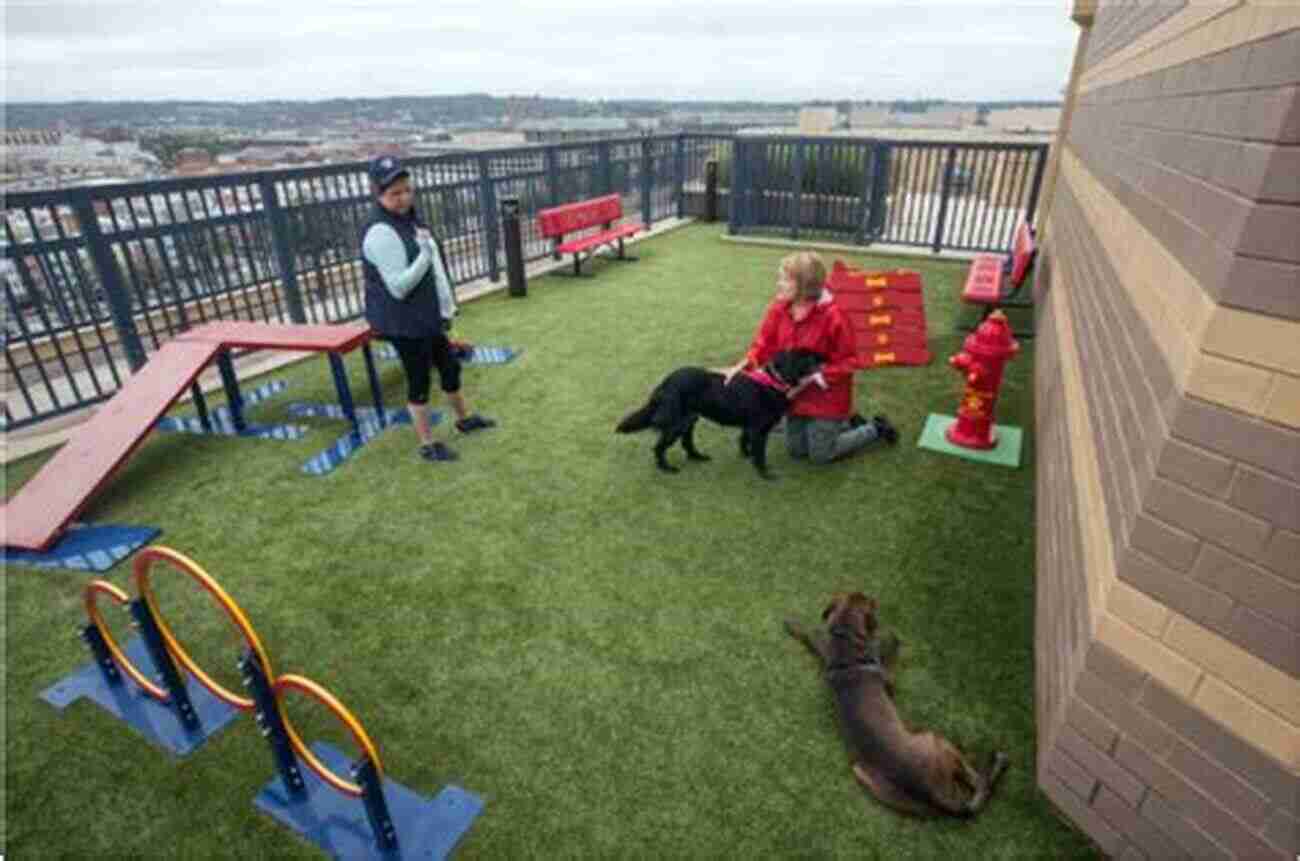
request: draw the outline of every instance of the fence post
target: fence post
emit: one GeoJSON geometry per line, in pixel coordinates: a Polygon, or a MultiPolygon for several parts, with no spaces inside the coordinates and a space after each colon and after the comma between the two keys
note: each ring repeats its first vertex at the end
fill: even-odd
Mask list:
{"type": "Polygon", "coordinates": [[[799,236],[799,229],[802,213],[802,203],[801,199],[804,151],[805,142],[802,138],[793,143],[794,149],[792,160],[792,189],[791,238],[797,240],[799,236]]]}
{"type": "Polygon", "coordinates": [[[279,204],[274,183],[266,174],[262,174],[258,181],[263,207],[268,217],[272,235],[272,243],[280,272],[280,280],[291,320],[300,324],[308,322],[296,274],[295,258],[290,240],[287,213],[279,204]]]}
{"type": "Polygon", "coordinates": [[[479,180],[480,219],[484,229],[484,253],[490,281],[497,282],[500,276],[497,254],[498,238],[497,208],[495,190],[490,173],[489,154],[483,153],[478,156],[479,180]]]}
{"type": "Polygon", "coordinates": [[[592,179],[599,179],[598,195],[608,195],[612,190],[611,143],[607,140],[597,141],[597,151],[598,159],[597,168],[598,176],[592,179]]]}
{"type": "Polygon", "coordinates": [[[886,219],[890,178],[890,164],[892,149],[888,143],[876,142],[871,148],[872,170],[867,180],[869,192],[868,201],[869,205],[864,222],[862,241],[870,243],[881,238],[884,223],[886,219]]]}
{"type": "Polygon", "coordinates": [[[69,191],[69,198],[79,223],[93,265],[109,305],[111,317],[132,372],[138,371],[146,362],[145,352],[134,320],[131,300],[122,282],[108,241],[103,237],[95,210],[88,189],[78,188],[69,191]]]}
{"type": "Polygon", "coordinates": [[[652,197],[654,184],[653,163],[650,137],[644,136],[641,142],[640,191],[641,199],[642,221],[647,227],[651,226],[653,219],[652,204],[652,197]]]}
{"type": "Polygon", "coordinates": [[[745,193],[744,185],[746,177],[746,172],[744,166],[744,146],[738,136],[733,139],[730,184],[729,212],[728,233],[732,235],[740,234],[744,226],[743,221],[744,216],[741,201],[745,193]]]}
{"type": "Polygon", "coordinates": [[[949,146],[942,179],[941,201],[937,219],[936,228],[932,244],[932,251],[937,254],[941,250],[943,236],[946,224],[947,211],[949,202],[951,182],[957,149],[949,146]]]}
{"type": "Polygon", "coordinates": [[[1038,157],[1032,182],[1030,197],[1027,208],[1025,218],[1026,223],[1032,225],[1040,193],[1045,170],[1048,160],[1048,148],[1045,144],[1038,152],[1038,157]]]}
{"type": "Polygon", "coordinates": [[[674,196],[676,208],[676,217],[681,218],[685,216],[684,188],[685,178],[685,138],[683,133],[679,133],[675,136],[674,147],[674,171],[673,178],[674,196]]]}
{"type": "Polygon", "coordinates": [[[543,150],[547,185],[549,190],[548,201],[548,206],[553,207],[561,203],[560,196],[558,166],[558,150],[552,146],[543,150]]]}

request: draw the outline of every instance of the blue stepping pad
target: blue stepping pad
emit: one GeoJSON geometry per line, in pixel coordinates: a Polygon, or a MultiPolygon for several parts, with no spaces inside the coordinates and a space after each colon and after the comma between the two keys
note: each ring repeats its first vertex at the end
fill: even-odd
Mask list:
{"type": "MultiPolygon", "coordinates": [[[[384,852],[379,848],[361,799],[341,794],[326,784],[311,769],[301,768],[306,788],[304,797],[299,801],[289,797],[280,778],[272,778],[254,799],[255,806],[332,857],[342,859],[443,859],[449,856],[483,810],[484,803],[480,796],[449,784],[430,800],[387,777],[383,779],[384,798],[396,832],[398,847],[395,852],[384,852]]],[[[349,774],[350,761],[340,750],[324,742],[314,742],[309,748],[329,768],[341,775],[349,774]]]]}
{"type": "MultiPolygon", "coordinates": [[[[237,431],[234,427],[232,414],[228,405],[220,405],[208,411],[212,430],[205,429],[197,416],[169,416],[159,419],[154,428],[162,432],[184,433],[204,435],[237,436],[265,439],[290,440],[300,439],[307,434],[307,428],[295,425],[259,425],[247,424],[244,431],[237,431]]],[[[272,380],[240,395],[245,408],[266,401],[284,391],[289,384],[283,380],[272,380]]]]}
{"type": "Polygon", "coordinates": [[[161,530],[148,527],[73,524],[53,547],[46,551],[40,552],[7,547],[0,550],[0,559],[5,565],[14,564],[50,569],[62,568],[71,570],[102,572],[108,570],[157,536],[161,530]]]}
{"type": "MultiPolygon", "coordinates": [[[[480,365],[503,364],[510,362],[521,354],[523,350],[516,350],[507,347],[485,346],[473,346],[469,357],[462,357],[462,363],[469,365],[480,365]]],[[[377,354],[380,358],[388,360],[396,360],[398,356],[394,348],[390,345],[385,344],[378,347],[377,354]]]]}
{"type": "MultiPolygon", "coordinates": [[[[327,474],[338,467],[354,453],[380,433],[398,424],[410,424],[410,417],[405,409],[389,411],[389,422],[382,426],[375,417],[374,411],[370,409],[368,417],[363,417],[358,409],[358,421],[359,431],[351,431],[338,439],[333,445],[314,456],[303,465],[302,470],[306,474],[318,476],[327,474]]],[[[441,421],[441,415],[434,412],[431,416],[431,425],[441,421]]],[[[339,416],[343,416],[340,409],[339,416]]]]}
{"type": "MultiPolygon", "coordinates": [[[[214,695],[191,677],[187,677],[186,689],[201,726],[192,732],[182,725],[173,708],[150,697],[122,672],[118,683],[109,685],[100,667],[93,660],[41,693],[40,698],[61,711],[84,697],[124,722],[149,742],[178,757],[182,757],[196,750],[209,738],[234,720],[240,712],[214,695]]],[[[127,657],[145,675],[154,676],[155,666],[141,637],[135,637],[122,648],[127,657]]]]}

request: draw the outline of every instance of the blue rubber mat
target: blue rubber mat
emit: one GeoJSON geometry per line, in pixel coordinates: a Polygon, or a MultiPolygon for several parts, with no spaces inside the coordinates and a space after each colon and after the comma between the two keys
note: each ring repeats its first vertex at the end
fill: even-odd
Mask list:
{"type": "Polygon", "coordinates": [[[16,564],[48,569],[59,568],[81,571],[105,572],[156,537],[162,531],[152,527],[118,526],[109,525],[97,526],[73,524],[52,548],[44,552],[40,552],[11,548],[0,549],[0,559],[5,565],[16,564]]]}

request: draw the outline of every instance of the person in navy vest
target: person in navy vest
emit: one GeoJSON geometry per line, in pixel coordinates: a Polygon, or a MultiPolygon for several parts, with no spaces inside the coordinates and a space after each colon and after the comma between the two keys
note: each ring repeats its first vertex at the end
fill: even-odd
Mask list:
{"type": "Polygon", "coordinates": [[[437,368],[441,387],[457,417],[455,428],[464,434],[495,427],[495,421],[470,411],[461,392],[461,366],[446,336],[457,309],[442,248],[415,211],[413,187],[409,170],[394,156],[380,156],[370,161],[369,172],[376,204],[361,231],[362,263],[365,285],[365,317],[376,334],[393,345],[403,366],[408,388],[408,408],[419,443],[419,457],[432,462],[455,460],[457,456],[446,444],[432,440],[429,400],[433,368],[437,368]]]}

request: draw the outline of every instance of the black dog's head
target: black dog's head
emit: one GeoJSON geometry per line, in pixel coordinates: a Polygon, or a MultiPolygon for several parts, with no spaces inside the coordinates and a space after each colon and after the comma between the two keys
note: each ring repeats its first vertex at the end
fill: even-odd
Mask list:
{"type": "Polygon", "coordinates": [[[837,593],[832,597],[831,602],[822,613],[822,618],[831,626],[847,624],[864,635],[871,636],[876,630],[878,625],[876,615],[879,605],[877,600],[860,592],[852,593],[837,593]]]}
{"type": "Polygon", "coordinates": [[[794,386],[806,377],[815,373],[825,364],[826,360],[822,354],[814,351],[803,349],[778,352],[771,361],[770,366],[773,373],[786,385],[794,386]]]}

